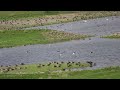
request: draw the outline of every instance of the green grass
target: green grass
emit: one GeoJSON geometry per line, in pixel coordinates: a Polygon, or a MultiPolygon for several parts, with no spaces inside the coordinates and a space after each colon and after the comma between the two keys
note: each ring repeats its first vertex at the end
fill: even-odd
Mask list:
{"type": "Polygon", "coordinates": [[[71,78],[75,79],[73,78],[87,79],[120,79],[120,67],[107,67],[107,68],[92,70],[90,70],[78,71],[66,73],[68,74],[68,77],[66,78],[71,78]]]}
{"type": "Polygon", "coordinates": [[[69,33],[61,31],[51,30],[1,30],[0,33],[0,48],[11,47],[24,45],[39,44],[44,44],[53,43],[66,41],[73,40],[83,39],[91,36],[87,35],[84,35],[69,33]]]}
{"type": "MultiPolygon", "coordinates": [[[[43,67],[39,67],[38,68],[39,64],[25,65],[18,65],[15,70],[8,71],[2,70],[4,68],[4,69],[9,67],[2,67],[1,66],[0,75],[0,79],[120,79],[120,68],[119,66],[111,67],[107,67],[102,69],[90,70],[84,70],[80,71],[79,72],[79,68],[85,67],[83,68],[88,67],[89,67],[89,64],[87,63],[81,63],[80,66],[75,64],[79,62],[72,63],[74,64],[71,63],[72,66],[70,67],[67,66],[67,62],[64,62],[62,65],[60,61],[58,64],[54,63],[53,64],[52,62],[50,66],[46,66],[49,64],[45,63],[40,64],[42,65],[46,65],[43,67]],[[61,65],[61,67],[56,67],[55,69],[54,65],[59,66],[60,63],[61,65]],[[75,69],[74,68],[78,69],[78,70],[74,71],[71,69],[75,69]],[[66,69],[65,71],[62,69],[66,69]],[[21,67],[21,69],[18,68],[21,67]]],[[[13,68],[16,66],[11,66],[11,68],[13,68]]]]}
{"type": "Polygon", "coordinates": [[[105,38],[116,39],[120,39],[120,34],[113,34],[111,35],[103,36],[100,38],[105,38]]]}

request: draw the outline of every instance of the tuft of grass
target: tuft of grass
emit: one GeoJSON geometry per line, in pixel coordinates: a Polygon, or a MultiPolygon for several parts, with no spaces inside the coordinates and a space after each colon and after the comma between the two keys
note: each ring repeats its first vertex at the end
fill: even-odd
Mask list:
{"type": "Polygon", "coordinates": [[[104,36],[100,37],[102,38],[106,38],[115,39],[120,39],[120,34],[119,33],[115,33],[115,34],[104,36]]]}
{"type": "Polygon", "coordinates": [[[68,77],[67,78],[77,79],[75,78],[83,79],[120,79],[120,67],[118,66],[114,67],[107,67],[102,69],[90,70],[78,71],[66,73],[68,74],[68,77]]]}
{"type": "Polygon", "coordinates": [[[53,43],[67,41],[72,40],[83,39],[91,36],[87,35],[84,35],[69,33],[61,31],[51,30],[47,30],[41,29],[39,30],[1,30],[0,33],[0,48],[11,47],[24,45],[39,44],[44,44],[53,43]]]}

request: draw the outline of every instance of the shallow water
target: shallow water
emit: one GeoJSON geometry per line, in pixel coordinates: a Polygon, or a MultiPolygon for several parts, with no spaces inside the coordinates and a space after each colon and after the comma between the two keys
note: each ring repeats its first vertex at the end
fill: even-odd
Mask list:
{"type": "Polygon", "coordinates": [[[30,28],[26,28],[27,30],[32,29],[50,29],[54,30],[63,31],[77,33],[85,34],[98,35],[104,35],[109,34],[111,33],[120,31],[119,28],[120,30],[120,17],[116,17],[115,16],[111,17],[108,17],[96,19],[91,19],[86,21],[88,22],[84,22],[84,20],[80,21],[70,22],[68,23],[58,24],[43,26],[32,27],[30,28]],[[109,20],[106,20],[107,19],[109,20]]]}
{"type": "MultiPolygon", "coordinates": [[[[90,20],[87,20],[87,22],[81,21],[71,22],[62,24],[58,24],[43,26],[35,27],[33,27],[37,29],[40,28],[45,28],[49,29],[60,30],[68,32],[79,33],[85,34],[96,35],[96,36],[91,38],[91,40],[87,39],[83,40],[74,40],[66,42],[57,43],[53,44],[41,45],[42,44],[34,45],[23,46],[19,47],[7,48],[0,49],[0,65],[12,65],[22,63],[22,62],[25,63],[29,64],[34,63],[52,61],[90,61],[88,60],[95,62],[96,64],[95,68],[97,68],[109,66],[120,65],[120,39],[109,39],[99,38],[99,36],[104,35],[110,34],[116,32],[120,32],[120,17],[105,17],[107,18],[102,18],[90,20]],[[108,19],[108,20],[105,19],[109,18],[108,19]]],[[[27,28],[28,30],[32,28],[27,28]]]]}

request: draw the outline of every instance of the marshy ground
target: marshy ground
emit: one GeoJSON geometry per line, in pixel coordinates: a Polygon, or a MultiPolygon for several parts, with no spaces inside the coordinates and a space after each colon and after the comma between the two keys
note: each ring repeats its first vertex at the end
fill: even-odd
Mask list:
{"type": "MultiPolygon", "coordinates": [[[[35,12],[33,15],[33,12],[13,12],[15,13],[8,12],[5,14],[7,12],[1,12],[0,24],[0,64],[1,66],[2,64],[0,77],[3,78],[119,78],[119,67],[110,67],[108,66],[119,66],[120,64],[120,40],[115,38],[119,38],[120,26],[120,18],[119,16],[120,12],[109,12],[105,11],[87,12],[61,12],[57,12],[53,13],[52,11],[50,12],[35,12]],[[36,65],[28,65],[27,67],[24,65],[19,67],[15,71],[14,65],[19,63],[32,64],[40,62],[40,63],[45,62],[51,61],[52,62],[60,62],[62,61],[67,62],[68,59],[71,62],[84,61],[84,62],[88,61],[88,60],[96,63],[96,65],[92,68],[96,69],[105,67],[109,67],[110,68],[97,70],[90,71],[92,70],[84,71],[69,71],[60,73],[56,72],[48,72],[40,74],[34,72],[34,70],[38,70],[38,66],[37,68],[36,65]],[[115,39],[105,39],[107,38],[113,38],[115,39]],[[15,74],[19,72],[21,72],[21,74],[15,74]],[[10,66],[8,65],[12,65],[12,69],[10,66]],[[22,74],[26,72],[28,74],[22,74]],[[35,74],[29,74],[33,72],[35,74]],[[4,66],[8,66],[7,67],[4,68],[4,66]],[[105,18],[100,18],[100,17],[104,17],[105,18]],[[79,74],[82,73],[82,75],[79,74]],[[107,17],[110,16],[112,17],[107,17]],[[96,18],[98,19],[93,19],[96,18]],[[93,36],[95,37],[90,37],[93,36]],[[65,41],[67,42],[62,42],[65,41]],[[25,69],[20,69],[23,68],[25,69]]],[[[45,67],[43,70],[47,70],[49,69],[45,67]]],[[[62,69],[57,67],[58,71],[62,69]]],[[[73,65],[73,70],[75,66],[76,65],[73,65]]],[[[56,69],[57,66],[53,67],[56,69]]]]}

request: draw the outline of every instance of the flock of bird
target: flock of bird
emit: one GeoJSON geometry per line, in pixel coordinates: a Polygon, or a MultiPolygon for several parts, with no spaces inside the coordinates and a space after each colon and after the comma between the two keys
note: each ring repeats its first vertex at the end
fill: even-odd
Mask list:
{"type": "MultiPolygon", "coordinates": [[[[55,62],[50,62],[46,64],[41,64],[37,65],[37,68],[40,68],[48,66],[53,66],[53,68],[61,68],[63,64],[64,66],[66,63],[66,69],[65,67],[61,69],[64,71],[68,68],[72,67],[71,68],[73,67],[73,69],[75,65],[79,67],[83,66],[82,65],[81,62],[77,62],[73,61],[63,62],[64,61],[59,62],[53,61],[55,62]]],[[[20,65],[17,64],[13,66],[10,65],[6,66],[1,65],[0,68],[0,72],[7,73],[7,72],[16,70],[27,69],[27,68],[28,67],[23,65],[27,65],[23,63],[19,64],[20,65]]],[[[88,63],[90,67],[96,66],[96,63],[94,63],[91,61],[86,61],[86,63],[88,63]]]]}
{"type": "Polygon", "coordinates": [[[0,68],[0,72],[6,73],[10,71],[16,70],[27,69],[27,67],[21,67],[25,65],[24,63],[20,63],[19,65],[17,64],[13,66],[14,65],[9,65],[5,66],[1,65],[0,68]]]}
{"type": "MultiPolygon", "coordinates": [[[[75,65],[76,66],[81,67],[82,66],[81,62],[72,61],[64,62],[63,61],[59,62],[53,61],[55,62],[50,62],[47,64],[40,64],[36,67],[41,68],[47,66],[51,66],[55,68],[58,68],[63,67],[61,66],[66,64],[66,69],[65,67],[61,69],[64,71],[68,68],[72,67],[71,68],[73,67],[73,69],[75,65]]],[[[96,63],[94,63],[91,61],[86,61],[86,63],[88,63],[90,67],[96,66],[96,63]]]]}

